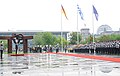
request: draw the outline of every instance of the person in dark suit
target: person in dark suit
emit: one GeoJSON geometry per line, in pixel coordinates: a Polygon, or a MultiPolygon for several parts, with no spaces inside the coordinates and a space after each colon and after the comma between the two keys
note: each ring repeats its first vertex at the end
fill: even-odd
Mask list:
{"type": "Polygon", "coordinates": [[[56,48],[56,53],[60,52],[59,51],[59,47],[56,48]]]}
{"type": "Polygon", "coordinates": [[[1,61],[3,58],[3,46],[4,48],[3,43],[1,40],[0,45],[0,51],[1,55],[0,53],[1,57],[1,61]]]}
{"type": "Polygon", "coordinates": [[[39,52],[42,53],[42,46],[39,47],[39,52]]]}

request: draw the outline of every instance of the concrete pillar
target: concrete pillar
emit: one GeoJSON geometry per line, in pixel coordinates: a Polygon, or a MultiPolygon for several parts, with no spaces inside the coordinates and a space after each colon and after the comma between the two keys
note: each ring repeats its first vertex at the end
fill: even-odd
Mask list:
{"type": "Polygon", "coordinates": [[[28,53],[28,44],[27,41],[28,43],[27,39],[23,39],[23,49],[24,53],[28,53]]]}
{"type": "Polygon", "coordinates": [[[8,53],[12,53],[12,39],[8,39],[8,53]]]}

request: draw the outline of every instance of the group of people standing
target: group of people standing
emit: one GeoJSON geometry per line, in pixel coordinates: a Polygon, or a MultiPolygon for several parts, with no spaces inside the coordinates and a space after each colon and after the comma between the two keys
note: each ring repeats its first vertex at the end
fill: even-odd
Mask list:
{"type": "Polygon", "coordinates": [[[56,50],[56,53],[59,52],[59,47],[58,46],[54,47],[50,46],[44,46],[43,49],[43,51],[48,52],[53,52],[53,50],[56,50]]]}
{"type": "Polygon", "coordinates": [[[111,40],[113,41],[109,41],[99,42],[87,44],[78,48],[75,49],[76,52],[83,53],[94,53],[95,52],[97,54],[111,54],[112,55],[113,54],[118,55],[119,54],[120,56],[120,40],[111,40]],[[94,52],[94,50],[95,50],[95,51],[94,52]]]}
{"type": "Polygon", "coordinates": [[[45,52],[51,52],[55,51],[57,54],[59,51],[59,46],[54,47],[50,46],[40,46],[36,47],[30,48],[30,52],[38,52],[40,53],[45,52]]]}

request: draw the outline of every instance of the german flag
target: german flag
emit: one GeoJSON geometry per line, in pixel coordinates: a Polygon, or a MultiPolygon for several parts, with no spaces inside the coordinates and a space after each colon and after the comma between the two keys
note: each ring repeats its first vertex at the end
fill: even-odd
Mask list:
{"type": "Polygon", "coordinates": [[[67,20],[68,20],[65,10],[61,4],[61,11],[65,16],[67,20]]]}

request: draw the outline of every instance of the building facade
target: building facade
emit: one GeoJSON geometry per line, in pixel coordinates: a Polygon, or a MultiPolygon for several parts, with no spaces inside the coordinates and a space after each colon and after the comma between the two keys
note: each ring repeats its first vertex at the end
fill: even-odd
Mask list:
{"type": "Polygon", "coordinates": [[[82,41],[85,41],[90,35],[89,28],[82,28],[81,31],[82,41]]]}

